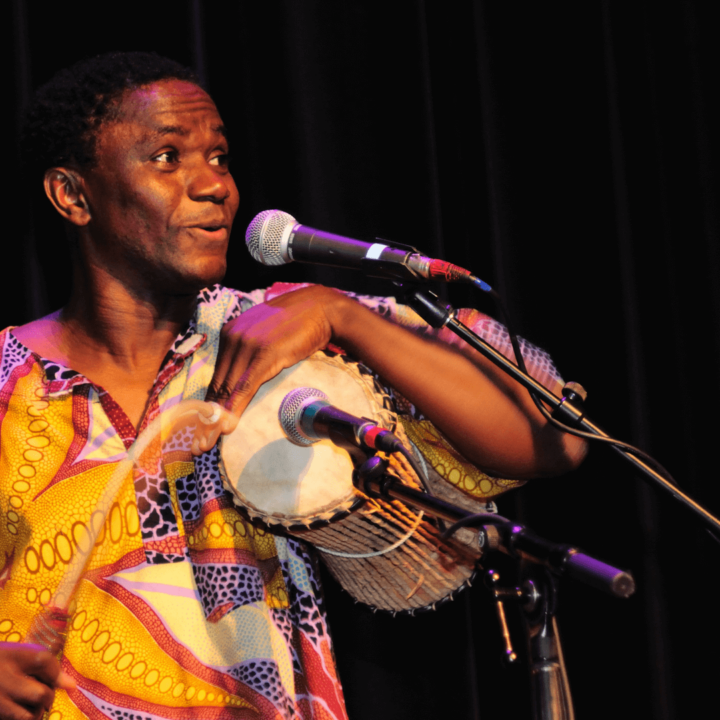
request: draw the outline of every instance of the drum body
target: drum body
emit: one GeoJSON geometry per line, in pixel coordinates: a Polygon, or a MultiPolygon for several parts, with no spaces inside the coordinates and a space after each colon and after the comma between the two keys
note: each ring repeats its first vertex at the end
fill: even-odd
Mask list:
{"type": "MultiPolygon", "coordinates": [[[[332,574],[355,599],[375,608],[392,612],[428,609],[451,597],[471,580],[479,554],[456,540],[441,542],[437,528],[417,511],[399,502],[368,498],[352,485],[353,463],[348,453],[325,439],[305,448],[288,441],[278,419],[278,410],[285,396],[302,387],[323,391],[331,404],[353,415],[369,418],[398,435],[409,446],[388,396],[378,387],[372,375],[362,366],[325,353],[316,353],[262,386],[240,420],[236,430],[221,441],[222,470],[226,484],[233,491],[237,503],[252,520],[260,520],[272,530],[282,530],[314,545],[332,574]]],[[[390,468],[405,484],[420,487],[405,458],[392,457],[390,468]]]]}

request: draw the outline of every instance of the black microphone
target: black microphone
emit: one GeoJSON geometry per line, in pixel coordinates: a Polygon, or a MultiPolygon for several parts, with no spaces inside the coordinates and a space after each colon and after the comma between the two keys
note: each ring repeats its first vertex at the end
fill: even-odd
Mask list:
{"type": "Polygon", "coordinates": [[[389,431],[378,426],[374,421],[349,414],[330,404],[325,393],[314,388],[300,387],[287,394],[281,403],[278,415],[280,423],[288,439],[296,445],[308,446],[323,439],[328,439],[340,446],[396,452],[402,447],[399,439],[389,431]]]}
{"type": "Polygon", "coordinates": [[[299,224],[291,215],[279,210],[267,210],[258,214],[249,224],[246,234],[246,243],[253,258],[264,265],[280,265],[295,261],[361,270],[370,276],[400,280],[433,280],[449,282],[461,282],[482,283],[481,290],[491,289],[469,271],[445,261],[424,256],[409,247],[388,245],[380,241],[371,243],[337,235],[299,224]]]}

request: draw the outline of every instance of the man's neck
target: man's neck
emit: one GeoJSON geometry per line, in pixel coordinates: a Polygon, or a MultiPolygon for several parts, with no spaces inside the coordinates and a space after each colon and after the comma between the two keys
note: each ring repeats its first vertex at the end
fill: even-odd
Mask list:
{"type": "Polygon", "coordinates": [[[148,398],[163,359],[177,336],[192,315],[196,300],[194,295],[164,295],[160,293],[131,291],[107,273],[95,273],[90,281],[74,283],[72,296],[64,309],[46,317],[15,329],[14,334],[27,347],[42,357],[53,360],[81,373],[93,382],[105,388],[123,408],[137,428],[145,410],[148,398]]]}
{"type": "Polygon", "coordinates": [[[134,371],[151,361],[161,361],[177,335],[190,318],[195,308],[196,295],[169,295],[154,291],[141,292],[130,290],[110,277],[100,277],[89,287],[76,283],[69,302],[59,315],[59,320],[64,330],[64,347],[74,355],[89,353],[128,372],[134,371]]]}

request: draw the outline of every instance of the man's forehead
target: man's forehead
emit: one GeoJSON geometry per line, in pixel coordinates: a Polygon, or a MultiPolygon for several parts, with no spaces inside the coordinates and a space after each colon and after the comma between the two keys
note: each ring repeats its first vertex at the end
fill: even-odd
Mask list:
{"type": "Polygon", "coordinates": [[[201,88],[189,82],[176,80],[164,80],[127,92],[123,97],[119,105],[118,121],[141,125],[145,131],[154,134],[186,134],[189,130],[189,126],[199,118],[207,119],[214,117],[213,129],[221,134],[225,134],[216,106],[208,94],[201,88]]]}

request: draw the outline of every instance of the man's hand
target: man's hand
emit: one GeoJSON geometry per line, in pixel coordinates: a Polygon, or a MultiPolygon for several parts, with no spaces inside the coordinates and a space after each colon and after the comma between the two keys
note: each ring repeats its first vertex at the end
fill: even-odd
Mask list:
{"type": "MultiPolygon", "coordinates": [[[[224,326],[222,331],[219,354],[214,376],[205,399],[218,403],[237,417],[241,415],[261,385],[274,377],[283,370],[306,358],[329,343],[333,335],[333,319],[338,308],[357,304],[340,292],[323,286],[311,286],[282,295],[252,308],[224,326]]],[[[201,442],[200,451],[211,449],[201,442]]]]}
{"type": "Polygon", "coordinates": [[[24,649],[20,645],[17,649],[0,649],[0,720],[38,720],[53,705],[55,688],[75,689],[75,681],[61,670],[58,661],[47,651],[24,649]]]}

